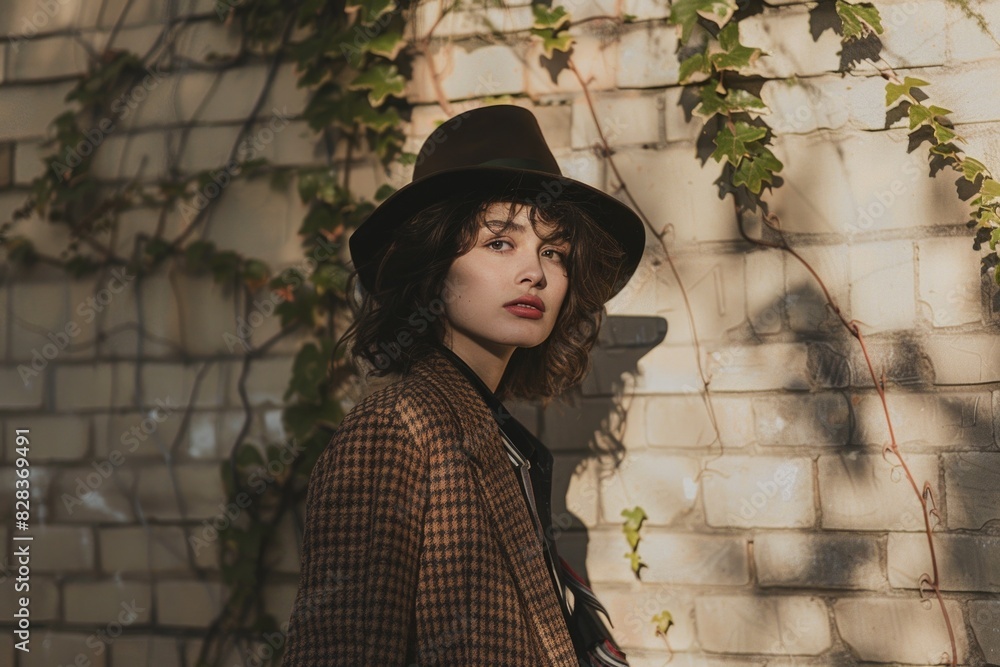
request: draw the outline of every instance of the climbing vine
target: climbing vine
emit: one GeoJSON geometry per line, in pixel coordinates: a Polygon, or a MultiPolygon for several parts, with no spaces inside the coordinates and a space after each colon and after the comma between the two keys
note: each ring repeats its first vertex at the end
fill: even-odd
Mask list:
{"type": "MultiPolygon", "coordinates": [[[[238,386],[245,420],[220,471],[228,501],[246,510],[214,532],[195,532],[189,541],[189,557],[217,542],[221,577],[229,592],[221,612],[210,626],[198,658],[198,667],[220,666],[228,650],[252,651],[263,636],[280,630],[279,620],[266,613],[262,595],[277,528],[304,498],[309,471],[342,416],[341,392],[355,371],[335,347],[337,316],[346,311],[348,269],[341,258],[342,241],[392,189],[384,186],[370,199],[359,197],[351,185],[352,167],[360,156],[371,155],[383,166],[414,161],[404,150],[402,123],[409,106],[403,94],[414,56],[425,54],[434,29],[460,2],[445,4],[429,33],[415,35],[406,0],[346,0],[344,5],[316,0],[217,0],[216,19],[237,29],[242,40],[236,57],[212,59],[202,67],[220,72],[234,65],[265,63],[268,75],[225,165],[186,175],[174,160],[163,178],[145,181],[140,174],[119,182],[100,179],[93,165],[123,117],[122,97],[156,72],[177,76],[183,69],[173,47],[177,32],[190,18],[169,24],[148,54],[131,53],[115,46],[115,31],[66,98],[72,108],[53,120],[45,171],[32,182],[24,206],[0,226],[0,242],[10,262],[27,270],[38,264],[57,266],[78,279],[122,267],[137,275],[136,289],[158,270],[208,276],[242,297],[242,318],[249,318],[253,300],[264,292],[275,297],[282,331],[264,342],[254,342],[250,327],[238,330],[231,350],[239,349],[243,360],[238,386]],[[274,188],[293,186],[307,211],[299,229],[305,261],[302,266],[275,272],[265,261],[217,247],[212,241],[196,238],[232,181],[267,177],[274,188]],[[240,150],[257,125],[280,64],[294,63],[298,85],[310,92],[301,119],[322,138],[326,153],[323,166],[293,168],[275,165],[257,151],[240,150]],[[296,333],[307,335],[293,360],[281,418],[288,442],[259,442],[249,439],[252,412],[245,383],[253,363],[266,356],[279,341],[296,333]],[[58,257],[48,256],[15,228],[33,216],[66,229],[70,241],[58,257]],[[123,213],[144,209],[159,220],[153,234],[139,234],[128,255],[116,250],[123,213]],[[178,234],[167,236],[168,218],[179,214],[184,222],[178,234]]],[[[735,0],[674,0],[668,21],[680,31],[680,81],[698,95],[694,113],[704,120],[715,145],[712,157],[721,166],[747,242],[782,249],[803,260],[785,241],[775,216],[763,215],[774,241],[750,238],[741,224],[748,212],[767,210],[762,194],[785,167],[770,149],[773,136],[752,67],[766,53],[740,43],[739,22],[749,11],[735,0]]],[[[928,82],[882,70],[888,80],[886,106],[906,105],[910,129],[931,141],[931,159],[954,166],[977,191],[971,203],[977,244],[988,243],[993,252],[982,260],[1000,284],[996,247],[1000,240],[1000,184],[983,163],[964,154],[946,108],[924,104],[928,82]]],[[[534,4],[531,37],[541,41],[547,59],[562,55],[581,86],[600,135],[603,152],[633,206],[640,211],[615,166],[612,148],[603,134],[586,83],[572,59],[574,21],[565,7],[534,4]]],[[[871,4],[836,0],[844,42],[884,32],[877,9],[871,4]]],[[[923,507],[929,547],[935,564],[931,519],[937,514],[929,483],[916,484],[894,440],[886,448],[903,468],[923,507]]],[[[639,506],[622,512],[631,565],[636,576],[644,565],[637,551],[645,512],[639,506]]],[[[876,372],[857,322],[846,320],[827,293],[830,306],[862,347],[875,386],[886,408],[885,381],[876,372]]],[[[935,592],[950,631],[935,567],[920,583],[935,592]]],[[[673,619],[665,610],[651,619],[664,639],[673,619]]],[[[706,406],[715,425],[715,416],[698,353],[706,406]]],[[[624,24],[635,19],[626,15],[586,18],[624,24]]],[[[279,660],[279,645],[265,661],[279,660]]],[[[666,252],[671,270],[680,282],[674,262],[666,252]]],[[[653,234],[667,252],[664,234],[653,234]]],[[[140,338],[149,337],[140,322],[140,338]]],[[[953,637],[951,661],[957,660],[953,637]]]]}

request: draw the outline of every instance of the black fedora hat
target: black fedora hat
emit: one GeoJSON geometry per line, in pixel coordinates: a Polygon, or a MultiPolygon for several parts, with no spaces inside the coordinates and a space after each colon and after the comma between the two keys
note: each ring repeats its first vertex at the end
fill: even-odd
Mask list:
{"type": "Polygon", "coordinates": [[[352,234],[349,241],[352,260],[362,284],[369,292],[373,291],[379,260],[391,242],[393,231],[412,215],[454,193],[472,190],[502,193],[515,191],[541,209],[561,196],[588,208],[597,223],[620,244],[626,256],[615,276],[608,276],[612,297],[622,289],[634,272],[642,256],[645,244],[645,228],[637,214],[625,204],[598,189],[564,176],[545,141],[535,116],[527,109],[513,105],[493,105],[467,111],[446,121],[426,138],[417,156],[412,181],[384,200],[352,234]]]}

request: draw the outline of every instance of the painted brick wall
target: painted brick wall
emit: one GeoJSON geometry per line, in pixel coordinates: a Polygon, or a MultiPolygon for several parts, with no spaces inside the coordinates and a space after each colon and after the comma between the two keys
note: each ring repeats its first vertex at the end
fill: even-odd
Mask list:
{"type": "MultiPolygon", "coordinates": [[[[742,242],[731,203],[718,197],[718,165],[697,153],[700,124],[685,113],[678,84],[677,39],[665,0],[578,0],[563,3],[575,19],[626,12],[637,20],[614,31],[599,19],[580,26],[573,58],[587,82],[621,177],[667,244],[691,303],[710,395],[701,394],[696,348],[679,287],[652,233],[643,263],[629,287],[607,306],[613,322],[634,315],[666,317],[670,328],[664,342],[640,351],[612,337],[594,353],[594,371],[578,394],[547,409],[518,404],[516,412],[557,453],[554,506],[563,554],[587,575],[611,612],[616,634],[634,666],[745,665],[935,664],[949,643],[939,609],[919,601],[919,576],[930,568],[919,503],[880,452],[888,432],[859,347],[840,327],[811,276],[791,256],[742,242]],[[619,512],[639,504],[648,512],[639,551],[648,566],[638,582],[629,568],[619,512]],[[667,643],[653,634],[652,616],[666,609],[674,616],[667,643]]],[[[242,362],[225,337],[236,332],[238,305],[209,279],[159,275],[137,284],[128,274],[76,282],[44,269],[21,275],[5,265],[0,298],[0,489],[14,488],[14,429],[32,429],[32,653],[14,652],[13,499],[0,503],[5,575],[0,586],[0,663],[27,667],[86,663],[103,667],[190,665],[223,595],[213,548],[192,550],[190,540],[222,515],[218,467],[243,420],[236,385],[242,362]],[[123,635],[104,645],[90,637],[127,617],[123,635]]],[[[766,197],[796,250],[813,265],[846,315],[862,322],[871,354],[889,382],[888,407],[909,467],[932,488],[942,517],[936,536],[941,581],[964,665],[1000,664],[1000,451],[1000,353],[996,288],[980,277],[953,171],[928,177],[922,150],[908,154],[904,121],[885,118],[884,81],[870,64],[845,73],[836,34],[813,35],[812,3],[777,1],[741,26],[742,41],[770,53],[758,62],[784,183],[766,197]]],[[[8,0],[0,15],[0,161],[0,222],[9,219],[40,169],[47,124],[66,108],[63,97],[86,66],[88,48],[103,48],[123,7],[129,7],[114,44],[144,53],[172,20],[172,54],[103,145],[95,170],[101,178],[145,178],[222,166],[268,75],[265,63],[211,70],[209,53],[235,54],[239,35],[217,18],[212,0],[85,2],[81,0],[8,0]]],[[[615,193],[620,181],[594,149],[598,134],[577,79],[566,69],[554,80],[539,64],[540,46],[527,38],[531,6],[518,5],[486,15],[509,39],[489,39],[477,12],[454,11],[439,24],[429,59],[418,58],[406,96],[417,105],[407,129],[414,152],[438,121],[493,96],[509,95],[535,112],[565,174],[615,193]]],[[[970,155],[1000,169],[1000,49],[954,1],[877,2],[886,26],[883,55],[898,71],[930,80],[934,103],[951,108],[970,155]]],[[[305,211],[296,195],[253,180],[225,188],[205,227],[204,238],[283,266],[302,260],[296,230],[305,211]]],[[[282,67],[253,129],[263,156],[282,165],[323,164],[318,140],[298,117],[307,100],[290,67],[282,67]]],[[[249,377],[254,435],[281,439],[280,407],[296,342],[287,341],[249,377]]],[[[298,534],[288,525],[268,592],[271,611],[286,619],[295,592],[298,534]]],[[[387,176],[363,160],[351,180],[362,193],[409,180],[405,168],[387,176]]],[[[129,213],[115,246],[124,252],[159,223],[151,211],[129,213]]],[[[18,226],[45,253],[58,254],[68,239],[35,219],[18,226]]],[[[1000,35],[1000,3],[972,2],[995,35],[1000,35]]],[[[252,336],[259,343],[278,331],[277,317],[265,317],[252,336]]],[[[427,3],[417,14],[423,27],[436,21],[437,3],[427,3]]],[[[164,220],[169,236],[185,224],[177,214],[164,220]]]]}

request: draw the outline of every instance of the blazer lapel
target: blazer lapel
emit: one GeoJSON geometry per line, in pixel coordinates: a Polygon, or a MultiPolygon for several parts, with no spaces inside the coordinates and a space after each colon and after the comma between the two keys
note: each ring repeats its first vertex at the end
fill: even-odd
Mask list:
{"type": "Polygon", "coordinates": [[[473,476],[480,490],[482,503],[487,509],[519,593],[542,644],[553,660],[552,667],[577,667],[579,663],[545,562],[542,548],[534,528],[534,522],[521,495],[520,483],[505,451],[498,425],[476,390],[453,364],[439,353],[434,353],[420,363],[416,372],[427,372],[455,410],[464,435],[458,444],[460,451],[468,458],[473,476]]]}

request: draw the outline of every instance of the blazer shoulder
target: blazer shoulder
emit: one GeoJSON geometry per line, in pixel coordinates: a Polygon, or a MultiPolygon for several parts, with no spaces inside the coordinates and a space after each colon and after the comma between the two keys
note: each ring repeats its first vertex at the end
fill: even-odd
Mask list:
{"type": "Polygon", "coordinates": [[[398,427],[403,427],[418,440],[421,435],[460,435],[462,431],[461,424],[449,397],[425,377],[417,374],[406,374],[391,383],[374,390],[353,407],[344,418],[338,428],[338,432],[373,427],[385,426],[391,423],[398,427]]]}

